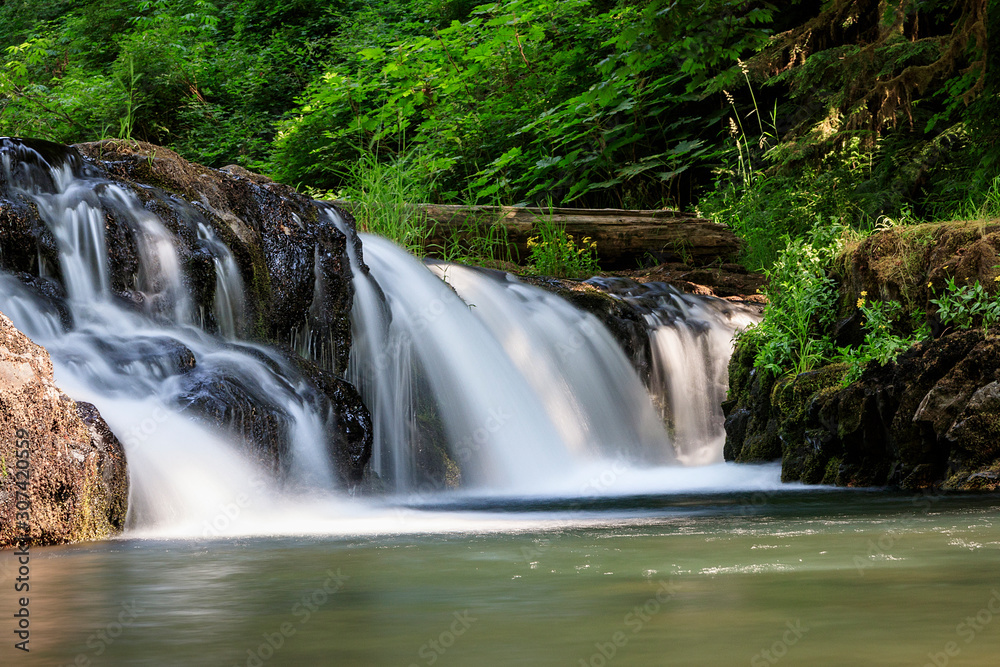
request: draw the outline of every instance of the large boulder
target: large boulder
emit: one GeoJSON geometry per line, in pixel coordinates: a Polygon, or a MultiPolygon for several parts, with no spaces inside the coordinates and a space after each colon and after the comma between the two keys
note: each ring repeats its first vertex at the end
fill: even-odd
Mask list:
{"type": "Polygon", "coordinates": [[[61,392],[54,382],[52,366],[48,353],[15,328],[7,317],[0,313],[0,518],[0,548],[9,547],[20,541],[36,544],[55,544],[108,537],[123,530],[127,509],[129,483],[124,449],[93,405],[74,401],[61,392]],[[23,531],[16,518],[25,506],[25,498],[29,499],[28,532],[23,531]]]}

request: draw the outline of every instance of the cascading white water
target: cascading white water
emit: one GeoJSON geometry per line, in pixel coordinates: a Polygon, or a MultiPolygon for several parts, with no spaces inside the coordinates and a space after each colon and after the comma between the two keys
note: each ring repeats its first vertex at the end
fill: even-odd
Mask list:
{"type": "MultiPolygon", "coordinates": [[[[354,244],[348,243],[347,250],[353,275],[354,303],[352,310],[352,345],[347,375],[348,379],[359,391],[372,414],[374,431],[371,468],[392,490],[405,491],[417,485],[414,451],[415,393],[412,352],[407,332],[391,327],[391,314],[384,302],[384,295],[371,277],[362,269],[354,244]]],[[[328,214],[341,233],[348,233],[347,223],[332,209],[328,214]]]]}
{"type": "Polygon", "coordinates": [[[236,339],[241,332],[244,325],[245,307],[244,284],[234,257],[228,247],[216,238],[215,234],[208,225],[200,222],[197,225],[199,238],[211,249],[214,263],[216,279],[213,309],[220,334],[229,339],[236,339]]]}
{"type": "MultiPolygon", "coordinates": [[[[278,498],[278,485],[270,472],[254,464],[218,434],[179,413],[177,400],[186,390],[176,367],[189,354],[205,378],[231,376],[267,397],[287,420],[291,446],[287,487],[301,487],[313,494],[330,491],[335,485],[331,461],[325,449],[325,419],[315,410],[304,382],[282,357],[265,347],[225,341],[190,325],[190,301],[172,235],[155,215],[144,209],[132,193],[102,179],[74,176],[69,164],[49,170],[56,192],[33,188],[19,190],[37,205],[39,213],[57,241],[72,327],[65,331],[59,313],[8,275],[0,275],[0,309],[21,329],[50,352],[59,384],[78,399],[94,402],[126,446],[131,482],[129,525],[143,529],[166,525],[184,525],[193,531],[218,515],[220,504],[251,496],[260,507],[278,498]],[[104,236],[105,207],[129,222],[140,252],[136,288],[143,293],[141,314],[112,298],[104,236]]],[[[216,314],[223,335],[236,336],[242,316],[242,282],[231,254],[205,227],[202,232],[214,256],[217,271],[216,314]]],[[[10,162],[5,160],[6,180],[11,181],[10,162]]]]}
{"type": "Polygon", "coordinates": [[[560,435],[562,444],[578,459],[622,456],[632,464],[664,464],[674,461],[673,448],[660,420],[653,409],[649,396],[624,353],[602,323],[593,315],[580,310],[558,296],[519,281],[509,274],[480,270],[455,264],[437,263],[431,266],[432,271],[452,286],[478,319],[484,323],[531,386],[560,435]]]}
{"type": "MultiPolygon", "coordinates": [[[[37,192],[30,193],[38,209],[40,216],[47,221],[62,220],[64,224],[49,224],[60,248],[60,267],[65,278],[65,285],[69,298],[78,302],[94,301],[106,298],[109,293],[110,284],[104,233],[104,215],[93,188],[75,178],[70,165],[66,164],[51,170],[51,177],[56,186],[55,193],[37,192]]],[[[5,167],[8,174],[10,170],[8,162],[5,167]]]]}
{"type": "MultiPolygon", "coordinates": [[[[672,308],[685,313],[669,318],[652,308],[655,389],[669,402],[670,438],[629,362],[601,323],[560,298],[506,276],[453,265],[426,266],[385,239],[362,234],[369,276],[350,242],[348,252],[354,272],[353,340],[349,376],[374,414],[375,446],[371,467],[391,490],[420,492],[421,421],[440,418],[449,455],[461,466],[462,486],[492,493],[585,495],[738,486],[740,479],[772,479],[772,472],[706,472],[681,479],[679,468],[650,470],[650,466],[673,462],[698,463],[720,459],[718,409],[732,332],[745,321],[731,315],[716,317],[717,305],[670,297],[672,308]]],[[[69,165],[48,170],[54,188],[24,188],[57,240],[61,273],[68,293],[64,311],[29,291],[16,278],[0,273],[0,310],[51,353],[60,385],[77,399],[95,402],[126,446],[132,483],[129,522],[132,528],[188,535],[330,529],[330,504],[318,508],[311,499],[336,486],[323,432],[331,423],[312,403],[309,389],[279,353],[239,340],[245,324],[242,280],[232,253],[196,215],[189,220],[216,268],[214,313],[220,336],[199,329],[172,233],[126,189],[99,178],[75,176],[69,165]],[[204,378],[234,377],[271,403],[286,421],[292,446],[284,486],[219,433],[193,421],[178,408],[178,397],[189,389],[177,367],[188,355],[204,378]],[[134,288],[142,296],[129,306],[112,295],[103,220],[111,212],[130,226],[139,252],[134,288]],[[250,504],[238,506],[242,528],[228,514],[240,497],[250,504]]],[[[300,335],[303,352],[323,357],[310,332],[300,335]]],[[[10,160],[4,155],[3,165],[10,183],[10,160]]],[[[333,223],[349,231],[332,209],[333,223]]]]}
{"type": "Polygon", "coordinates": [[[641,284],[625,279],[594,278],[589,282],[608,291],[643,311],[649,333],[652,367],[649,380],[649,388],[671,433],[679,461],[690,466],[722,462],[725,438],[724,421],[720,406],[725,399],[728,385],[728,364],[735,334],[758,321],[760,317],[759,309],[714,298],[686,294],[662,283],[641,284]]]}
{"type": "MultiPolygon", "coordinates": [[[[183,282],[183,276],[172,235],[155,215],[143,209],[133,194],[114,184],[107,184],[104,191],[112,198],[111,203],[131,221],[136,232],[140,253],[140,268],[136,288],[145,295],[147,312],[153,313],[179,324],[187,323],[192,320],[190,299],[183,282]]],[[[46,220],[54,229],[65,225],[59,219],[46,220]]]]}
{"type": "MultiPolygon", "coordinates": [[[[425,374],[442,410],[452,455],[468,454],[470,425],[490,423],[491,413],[473,392],[503,376],[518,389],[502,403],[529,422],[531,434],[545,433],[518,450],[503,441],[503,429],[473,431],[485,446],[510,454],[506,457],[493,456],[486,483],[525,478],[525,470],[543,470],[545,456],[559,461],[560,476],[572,478],[603,460],[629,466],[679,463],[697,465],[721,462],[725,436],[720,405],[725,396],[733,333],[759,319],[754,311],[719,300],[682,294],[664,285],[645,297],[653,369],[648,393],[621,349],[600,321],[555,295],[517,280],[509,274],[438,262],[425,267],[386,240],[362,234],[371,277],[362,272],[357,257],[351,256],[355,273],[354,342],[351,369],[376,419],[376,460],[392,462],[377,471],[396,471],[396,487],[405,489],[413,444],[413,390],[418,372],[425,374]],[[661,409],[658,416],[649,398],[651,391],[661,409]],[[445,282],[456,294],[428,276],[430,272],[445,282]]],[[[553,483],[556,476],[535,474],[526,486],[553,483]]],[[[651,289],[632,283],[641,293],[651,289]]]]}
{"type": "MultiPolygon", "coordinates": [[[[365,261],[385,295],[392,316],[386,338],[393,346],[375,353],[411,354],[419,360],[442,416],[452,454],[478,484],[496,487],[530,487],[562,473],[573,460],[534,390],[493,335],[448,286],[411,255],[381,237],[363,234],[365,261]]],[[[400,369],[395,363],[376,360],[365,365],[372,368],[387,367],[393,372],[400,369]]],[[[382,308],[381,304],[358,303],[356,308],[382,308]]],[[[388,375],[377,382],[392,381],[388,375]]]]}
{"type": "MultiPolygon", "coordinates": [[[[756,321],[747,314],[719,323],[720,317],[702,320],[689,319],[669,324],[658,323],[654,315],[648,316],[654,328],[650,336],[653,361],[652,386],[657,395],[664,398],[667,406],[666,414],[670,416],[679,459],[685,463],[697,465],[721,462],[725,437],[724,423],[719,406],[725,400],[728,383],[728,362],[734,333],[756,321]],[[703,325],[714,320],[713,324],[703,325]]],[[[714,315],[702,308],[699,315],[714,315]]]]}

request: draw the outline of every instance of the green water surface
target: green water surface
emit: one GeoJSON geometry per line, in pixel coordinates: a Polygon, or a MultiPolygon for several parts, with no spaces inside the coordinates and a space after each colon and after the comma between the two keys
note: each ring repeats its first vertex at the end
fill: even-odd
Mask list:
{"type": "Polygon", "coordinates": [[[13,650],[13,552],[0,552],[3,582],[0,665],[593,665],[1000,665],[1000,497],[907,496],[863,491],[804,491],[788,493],[633,498],[579,506],[553,502],[467,501],[415,512],[449,515],[474,511],[509,520],[509,529],[480,534],[466,532],[411,535],[240,538],[228,540],[118,540],[105,543],[31,550],[31,654],[13,650]]]}

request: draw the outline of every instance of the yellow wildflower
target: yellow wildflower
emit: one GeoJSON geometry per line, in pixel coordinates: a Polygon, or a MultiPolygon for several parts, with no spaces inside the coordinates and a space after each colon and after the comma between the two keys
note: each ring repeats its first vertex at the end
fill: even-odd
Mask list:
{"type": "Polygon", "coordinates": [[[860,292],[860,296],[862,297],[866,297],[867,295],[867,291],[863,290],[860,292]]]}
{"type": "Polygon", "coordinates": [[[856,303],[856,307],[860,309],[865,303],[865,299],[863,298],[859,298],[856,303]]]}

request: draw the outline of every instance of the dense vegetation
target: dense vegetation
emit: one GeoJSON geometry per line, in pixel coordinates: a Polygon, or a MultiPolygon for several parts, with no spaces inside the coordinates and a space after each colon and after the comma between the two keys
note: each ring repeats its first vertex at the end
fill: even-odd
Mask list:
{"type": "MultiPolygon", "coordinates": [[[[1000,92],[994,72],[998,17],[987,15],[988,0],[845,0],[770,2],[747,0],[500,0],[486,5],[466,0],[432,1],[204,0],[9,0],[0,7],[0,133],[37,136],[67,142],[113,137],[142,139],[171,147],[190,159],[214,166],[237,163],[305,189],[391,199],[400,212],[405,201],[529,203],[644,208],[671,206],[698,210],[730,225],[747,240],[746,265],[772,269],[772,308],[793,331],[765,333],[759,364],[799,371],[834,355],[832,345],[812,335],[824,325],[814,314],[831,299],[827,272],[843,236],[914,221],[993,215],[1000,212],[1000,92]]],[[[569,245],[569,254],[580,258],[584,246],[569,245]]],[[[422,233],[407,221],[403,236],[422,233]]]]}

